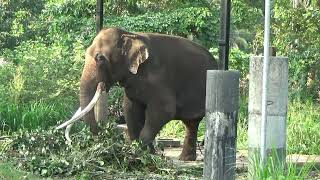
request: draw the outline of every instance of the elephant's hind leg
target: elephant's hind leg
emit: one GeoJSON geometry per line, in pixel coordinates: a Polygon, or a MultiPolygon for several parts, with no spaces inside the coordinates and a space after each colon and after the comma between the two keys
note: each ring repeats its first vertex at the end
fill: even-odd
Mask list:
{"type": "Polygon", "coordinates": [[[192,120],[184,120],[183,122],[185,125],[186,129],[185,134],[185,138],[184,140],[182,153],[180,155],[179,159],[185,161],[192,161],[196,160],[196,151],[197,135],[198,127],[201,119],[196,119],[192,120]]]}

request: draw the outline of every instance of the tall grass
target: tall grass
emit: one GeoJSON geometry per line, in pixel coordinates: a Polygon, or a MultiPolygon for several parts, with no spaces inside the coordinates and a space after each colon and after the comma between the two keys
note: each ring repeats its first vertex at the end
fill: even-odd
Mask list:
{"type": "Polygon", "coordinates": [[[54,125],[59,121],[66,119],[70,112],[70,105],[57,104],[53,104],[47,103],[43,101],[38,101],[34,102],[20,104],[10,103],[0,104],[0,131],[16,131],[19,129],[34,129],[40,127],[45,129],[50,126],[54,125]]]}
{"type": "Polygon", "coordinates": [[[290,153],[317,154],[320,154],[320,104],[309,101],[305,102],[297,101],[293,101],[289,103],[288,112],[288,127],[287,131],[288,151],[290,153]]]}
{"type": "Polygon", "coordinates": [[[301,167],[294,163],[289,161],[285,165],[281,162],[278,159],[276,153],[271,153],[271,156],[267,159],[266,163],[263,168],[260,165],[259,155],[256,156],[249,160],[252,164],[251,168],[249,168],[249,175],[250,179],[269,180],[269,179],[286,180],[302,180],[310,178],[310,173],[313,169],[314,167],[314,163],[310,163],[306,164],[301,167]]]}

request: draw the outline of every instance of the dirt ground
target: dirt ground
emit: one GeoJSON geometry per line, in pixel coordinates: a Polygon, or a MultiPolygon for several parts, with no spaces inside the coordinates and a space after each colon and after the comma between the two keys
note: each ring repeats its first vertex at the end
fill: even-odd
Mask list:
{"type": "MultiPolygon", "coordinates": [[[[168,157],[173,160],[174,163],[178,165],[178,167],[203,167],[204,151],[203,146],[199,146],[197,149],[197,157],[196,161],[192,161],[188,162],[179,161],[178,158],[182,150],[182,147],[165,147],[163,152],[166,157],[168,157]]],[[[312,155],[308,155],[292,154],[287,156],[287,162],[290,162],[297,165],[300,167],[307,163],[312,163],[315,167],[314,171],[311,171],[310,178],[311,179],[315,179],[320,180],[320,156],[312,155]]],[[[248,154],[247,150],[238,150],[236,156],[236,169],[237,175],[236,179],[247,179],[248,154]]]]}

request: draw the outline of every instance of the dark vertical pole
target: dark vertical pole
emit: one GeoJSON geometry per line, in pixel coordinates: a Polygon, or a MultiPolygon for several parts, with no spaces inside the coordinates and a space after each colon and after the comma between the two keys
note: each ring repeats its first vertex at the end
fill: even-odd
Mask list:
{"type": "Polygon", "coordinates": [[[230,27],[230,18],[231,4],[231,0],[221,0],[220,5],[220,32],[219,51],[219,58],[220,66],[219,68],[223,70],[228,70],[229,58],[229,47],[230,27]]]}
{"type": "Polygon", "coordinates": [[[103,0],[97,0],[96,3],[96,33],[99,33],[103,26],[103,0]]]}

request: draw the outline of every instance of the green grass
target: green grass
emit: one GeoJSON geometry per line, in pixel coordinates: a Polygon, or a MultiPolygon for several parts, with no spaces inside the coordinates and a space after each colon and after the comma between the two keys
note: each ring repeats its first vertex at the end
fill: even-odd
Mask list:
{"type": "Polygon", "coordinates": [[[288,112],[288,128],[287,132],[288,138],[288,152],[291,153],[314,154],[320,154],[320,105],[315,103],[309,102],[304,103],[299,101],[294,101],[289,103],[288,112]]]}
{"type": "Polygon", "coordinates": [[[18,170],[10,163],[5,163],[0,161],[0,179],[3,180],[18,180],[22,179],[33,180],[37,180],[41,178],[35,176],[30,173],[18,170]]]}
{"type": "Polygon", "coordinates": [[[299,166],[293,162],[287,162],[285,165],[279,161],[279,160],[276,153],[272,153],[270,157],[269,156],[266,163],[263,168],[262,166],[261,168],[260,163],[259,154],[248,160],[254,165],[250,168],[249,166],[248,172],[249,170],[248,175],[253,179],[270,180],[268,179],[287,180],[298,180],[311,179],[315,179],[319,176],[320,171],[315,168],[314,163],[310,162],[305,164],[301,167],[302,166],[299,166]],[[311,172],[315,172],[317,174],[312,175],[311,172]]]}
{"type": "Polygon", "coordinates": [[[63,103],[57,104],[46,103],[42,101],[35,102],[22,104],[16,104],[12,103],[0,104],[0,131],[4,131],[8,132],[12,131],[16,131],[19,129],[34,129],[40,127],[45,129],[56,124],[58,121],[65,120],[70,113],[69,108],[70,110],[70,105],[64,105],[63,103]]]}

